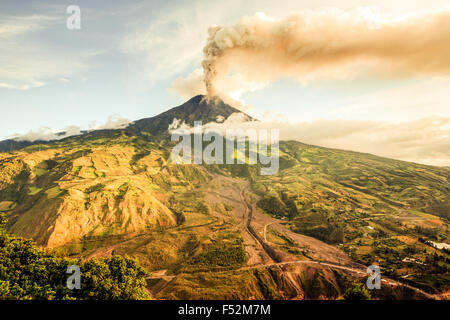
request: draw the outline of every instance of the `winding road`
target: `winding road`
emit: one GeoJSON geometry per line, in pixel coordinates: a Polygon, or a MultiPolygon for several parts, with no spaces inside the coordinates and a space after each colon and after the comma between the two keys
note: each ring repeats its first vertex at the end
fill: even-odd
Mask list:
{"type": "MultiPolygon", "coordinates": [[[[273,262],[257,265],[243,267],[238,270],[245,270],[259,268],[264,268],[274,266],[283,266],[297,264],[313,264],[342,270],[356,274],[360,276],[367,277],[368,275],[366,268],[358,268],[327,262],[323,262],[308,260],[278,261],[281,259],[276,254],[276,252],[267,242],[266,232],[269,225],[273,223],[267,223],[264,227],[264,240],[261,239],[256,233],[251,226],[252,212],[252,206],[246,201],[245,194],[246,189],[241,190],[241,200],[245,203],[246,211],[246,223],[247,231],[257,240],[268,255],[272,258],[273,262]]],[[[412,286],[383,276],[381,281],[393,286],[403,286],[423,295],[429,299],[440,300],[440,296],[436,295],[430,294],[418,288],[412,286]]],[[[289,277],[286,277],[288,281],[293,282],[289,277]]],[[[297,283],[291,283],[296,287],[297,287],[297,283]]]]}

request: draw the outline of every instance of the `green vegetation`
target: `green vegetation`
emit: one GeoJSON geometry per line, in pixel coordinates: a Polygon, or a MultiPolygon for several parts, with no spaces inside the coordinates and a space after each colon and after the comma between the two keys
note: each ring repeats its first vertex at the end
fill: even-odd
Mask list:
{"type": "Polygon", "coordinates": [[[198,201],[197,209],[198,211],[204,214],[211,214],[212,209],[211,208],[208,203],[207,203],[204,201],[200,201],[199,203],[198,201]]]}
{"type": "Polygon", "coordinates": [[[102,300],[145,299],[150,298],[145,288],[146,284],[145,279],[146,273],[136,261],[127,257],[115,256],[102,260],[92,259],[85,262],[60,257],[56,255],[42,251],[35,246],[32,240],[16,237],[8,234],[5,229],[6,221],[5,215],[0,215],[0,299],[46,299],[50,300],[57,299],[98,299],[102,300]],[[71,265],[79,265],[81,272],[81,289],[71,290],[67,288],[66,283],[68,277],[67,268],[71,265]]]}
{"type": "Polygon", "coordinates": [[[150,152],[149,150],[145,150],[134,154],[132,158],[129,163],[131,165],[129,166],[133,166],[136,165],[139,160],[145,157],[150,154],[150,152]]]}
{"type": "Polygon", "coordinates": [[[297,294],[295,288],[281,276],[282,271],[279,267],[274,268],[233,271],[187,273],[180,275],[161,292],[157,296],[157,298],[166,299],[234,299],[238,300],[247,299],[287,299],[294,298],[297,294]]]}
{"type": "Polygon", "coordinates": [[[370,300],[371,296],[369,292],[366,287],[361,284],[357,283],[353,283],[355,284],[344,293],[344,299],[347,300],[370,300]]]}
{"type": "MultiPolygon", "coordinates": [[[[48,247],[49,252],[43,252],[21,238],[9,237],[0,257],[1,275],[0,295],[5,298],[100,298],[137,297],[144,293],[125,293],[129,286],[117,288],[111,283],[97,279],[119,279],[123,273],[140,274],[125,258],[111,258],[80,263],[85,257],[109,254],[130,255],[149,271],[167,269],[169,274],[178,275],[158,296],[164,298],[232,298],[283,299],[295,297],[295,290],[278,269],[242,270],[255,247],[243,242],[241,223],[245,226],[239,194],[212,188],[218,176],[232,179],[236,190],[248,189],[246,195],[247,201],[295,232],[316,238],[344,251],[356,262],[367,265],[375,262],[381,266],[384,275],[400,279],[429,292],[438,293],[449,289],[450,256],[448,250],[435,248],[429,241],[449,243],[450,169],[404,162],[361,153],[317,147],[292,141],[280,141],[280,172],[270,176],[259,176],[260,165],[176,165],[171,163],[170,151],[174,144],[165,131],[175,117],[191,125],[194,120],[212,121],[224,110],[224,117],[235,111],[231,108],[220,105],[198,107],[200,103],[191,100],[185,107],[172,110],[157,117],[136,122],[124,130],[101,130],[40,145],[17,144],[27,148],[0,154],[0,210],[9,217],[8,230],[16,235],[34,239],[39,246],[48,247]],[[91,275],[92,293],[80,291],[78,296],[64,288],[65,268],[73,261],[62,256],[70,257],[81,264],[86,275],[91,275]],[[13,251],[23,248],[31,258],[22,267],[31,275],[44,264],[49,264],[49,271],[42,271],[43,278],[51,284],[48,288],[36,277],[28,278],[14,268],[22,278],[10,274],[9,267],[21,261],[19,257],[10,258],[13,251]],[[113,270],[118,263],[122,273],[113,270]]],[[[339,298],[348,290],[347,298],[360,294],[360,288],[330,272],[303,273],[295,270],[306,299],[339,298]]],[[[300,248],[294,240],[268,226],[267,241],[282,253],[299,259],[312,258],[306,246],[300,248]]],[[[414,296],[409,292],[371,292],[373,298],[388,297],[394,299],[414,296]]]]}
{"type": "Polygon", "coordinates": [[[97,183],[99,184],[96,184],[86,189],[85,190],[84,192],[88,194],[92,193],[93,192],[98,192],[103,190],[105,186],[105,185],[101,183],[97,183]]]}
{"type": "Polygon", "coordinates": [[[308,215],[296,218],[292,229],[296,232],[311,236],[321,240],[327,243],[333,244],[344,243],[344,224],[338,221],[330,221],[324,213],[312,212],[308,215]]]}
{"type": "Polygon", "coordinates": [[[280,218],[287,215],[288,214],[286,206],[281,200],[277,193],[270,193],[272,194],[267,194],[258,202],[258,206],[264,210],[268,213],[277,217],[280,218]]]}
{"type": "Polygon", "coordinates": [[[272,244],[278,245],[278,248],[281,249],[286,252],[293,254],[299,258],[303,258],[303,255],[302,250],[299,249],[297,243],[293,240],[287,236],[269,227],[268,226],[266,237],[267,237],[267,241],[272,244]]]}
{"type": "Polygon", "coordinates": [[[333,245],[340,245],[355,261],[368,265],[375,261],[383,268],[384,274],[396,277],[408,275],[412,285],[425,275],[432,273],[435,279],[441,279],[436,283],[430,282],[426,290],[432,292],[443,291],[450,287],[450,283],[445,276],[450,267],[447,261],[450,257],[445,249],[439,250],[426,245],[424,241],[448,242],[450,238],[449,220],[450,196],[450,173],[448,168],[433,167],[383,158],[367,154],[323,148],[307,145],[292,141],[280,142],[280,156],[290,163],[277,174],[272,176],[253,176],[252,184],[253,190],[261,197],[256,205],[268,214],[288,221],[288,225],[293,231],[313,237],[333,245]],[[436,253],[438,263],[431,263],[436,253]]]}
{"type": "Polygon", "coordinates": [[[73,173],[76,175],[79,173],[82,167],[81,166],[77,166],[73,168],[73,173]]]}
{"type": "Polygon", "coordinates": [[[213,267],[217,266],[222,267],[239,266],[246,262],[247,258],[244,249],[242,245],[232,246],[224,246],[219,244],[213,248],[209,248],[205,251],[191,258],[187,263],[191,265],[202,267],[202,266],[213,267]]]}
{"type": "Polygon", "coordinates": [[[118,191],[116,197],[117,200],[120,201],[124,198],[125,194],[127,193],[129,189],[129,184],[127,183],[123,183],[125,184],[120,185],[118,189],[118,191]]]}

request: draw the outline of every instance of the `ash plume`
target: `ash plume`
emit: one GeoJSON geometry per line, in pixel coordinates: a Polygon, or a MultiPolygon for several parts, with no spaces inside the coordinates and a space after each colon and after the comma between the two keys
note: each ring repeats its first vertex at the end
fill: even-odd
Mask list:
{"type": "Polygon", "coordinates": [[[384,19],[365,9],[353,13],[335,10],[299,12],[280,19],[274,19],[261,14],[242,18],[238,24],[227,26],[213,26],[208,29],[209,36],[203,51],[204,55],[202,63],[205,87],[209,96],[215,96],[226,91],[236,74],[248,83],[255,82],[265,84],[283,77],[291,77],[303,82],[322,77],[342,79],[360,74],[386,78],[395,77],[432,76],[448,76],[450,72],[450,9],[443,10],[401,17],[394,19],[384,19]]]}

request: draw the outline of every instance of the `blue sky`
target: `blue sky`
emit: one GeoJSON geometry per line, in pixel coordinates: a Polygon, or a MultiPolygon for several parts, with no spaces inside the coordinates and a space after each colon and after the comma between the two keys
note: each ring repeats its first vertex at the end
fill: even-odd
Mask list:
{"type": "MultiPolygon", "coordinates": [[[[262,12],[271,16],[281,17],[289,13],[307,9],[314,10],[326,7],[334,7],[344,10],[353,10],[359,7],[372,7],[388,17],[445,5],[447,1],[395,1],[348,0],[338,1],[326,0],[312,1],[296,0],[204,1],[200,0],[188,1],[19,1],[2,0],[0,4],[0,139],[46,127],[58,130],[74,124],[84,129],[105,123],[111,115],[132,120],[152,116],[184,102],[180,96],[168,90],[175,79],[187,77],[192,71],[201,67],[202,49],[206,42],[207,28],[214,24],[224,25],[237,23],[243,16],[262,12]],[[67,5],[76,4],[81,8],[81,30],[66,29],[67,5]]],[[[261,90],[244,93],[241,98],[252,107],[247,112],[259,118],[268,116],[284,118],[290,121],[349,120],[361,121],[372,120],[394,123],[419,120],[428,117],[450,117],[448,86],[448,77],[439,79],[418,77],[413,79],[376,80],[369,78],[301,84],[291,79],[279,79],[261,90]]]]}

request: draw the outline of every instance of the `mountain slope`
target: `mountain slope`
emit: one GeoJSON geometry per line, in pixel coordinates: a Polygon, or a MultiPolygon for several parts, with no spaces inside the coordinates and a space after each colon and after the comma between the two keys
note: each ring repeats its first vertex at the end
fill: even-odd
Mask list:
{"type": "MultiPolygon", "coordinates": [[[[133,122],[126,129],[106,129],[90,131],[82,131],[80,135],[76,136],[76,142],[80,138],[86,140],[95,139],[100,136],[109,138],[112,135],[124,133],[128,135],[134,135],[149,134],[157,136],[167,133],[168,126],[176,119],[182,120],[187,124],[192,126],[195,121],[202,121],[204,125],[209,122],[216,122],[218,118],[227,119],[232,113],[243,113],[218,99],[208,100],[202,95],[198,95],[179,106],[175,107],[156,116],[142,119],[133,122]]],[[[42,140],[30,141],[20,141],[16,139],[11,139],[0,141],[0,152],[8,152],[21,149],[29,146],[43,144],[53,144],[73,139],[73,137],[68,137],[63,139],[47,141],[42,140]]],[[[255,119],[244,113],[244,118],[251,122],[255,119]]],[[[58,135],[64,136],[64,132],[60,132],[58,135]]]]}
{"type": "MultiPolygon", "coordinates": [[[[136,121],[128,127],[129,130],[143,132],[148,132],[154,135],[164,134],[171,123],[176,119],[184,121],[188,125],[193,126],[194,121],[202,121],[203,125],[209,122],[216,122],[219,116],[226,120],[232,113],[240,113],[242,112],[232,107],[220,100],[212,100],[208,101],[206,97],[202,95],[197,95],[178,107],[173,108],[154,117],[143,119],[136,121]]],[[[253,118],[245,114],[245,118],[249,121],[255,120],[253,118]]]]}
{"type": "MultiPolygon", "coordinates": [[[[443,291],[450,287],[447,275],[450,256],[444,251],[430,246],[426,241],[447,242],[450,235],[448,226],[450,170],[384,158],[362,153],[312,146],[293,141],[280,141],[280,172],[271,176],[259,176],[259,165],[176,165],[169,160],[172,144],[164,133],[175,118],[192,125],[194,120],[215,121],[219,115],[225,117],[239,111],[221,102],[208,102],[198,95],[182,105],[155,117],[139,120],[125,129],[95,131],[45,144],[35,144],[13,152],[0,153],[0,211],[5,212],[9,220],[8,230],[18,235],[35,239],[39,245],[82,257],[105,256],[116,253],[137,257],[145,267],[153,271],[167,269],[175,274],[216,270],[238,270],[248,265],[275,263],[271,259],[317,260],[350,263],[343,250],[355,261],[368,265],[374,262],[382,265],[384,274],[396,276],[413,275],[410,280],[431,292],[443,291]],[[405,263],[404,258],[414,259],[420,263],[405,263]],[[218,181],[229,181],[226,187],[218,181]]],[[[185,297],[184,293],[169,290],[182,290],[178,282],[162,291],[163,296],[185,297]]],[[[249,275],[252,286],[262,279],[249,275]]],[[[199,281],[197,285],[201,285],[201,276],[191,275],[199,281]]],[[[299,285],[291,283],[289,291],[299,285]]],[[[230,271],[227,277],[233,277],[234,272],[230,271]]]]}
{"type": "MultiPolygon", "coordinates": [[[[157,199],[161,194],[151,191],[159,188],[158,183],[166,186],[185,178],[179,167],[166,168],[169,151],[168,146],[160,147],[149,135],[163,135],[174,119],[183,119],[186,123],[193,124],[194,119],[206,122],[214,121],[220,116],[225,118],[238,111],[220,101],[205,101],[203,96],[196,96],[185,103],[154,117],[136,121],[127,128],[114,130],[99,130],[43,144],[31,144],[21,151],[2,154],[0,158],[0,211],[3,207],[8,212],[10,229],[14,233],[35,239],[40,245],[55,247],[89,236],[124,234],[156,228],[176,225],[177,215],[157,199]],[[169,176],[170,181],[165,181],[163,175],[169,176]]],[[[204,169],[194,168],[193,172],[189,169],[192,181],[205,182],[208,174],[204,169]]]]}

